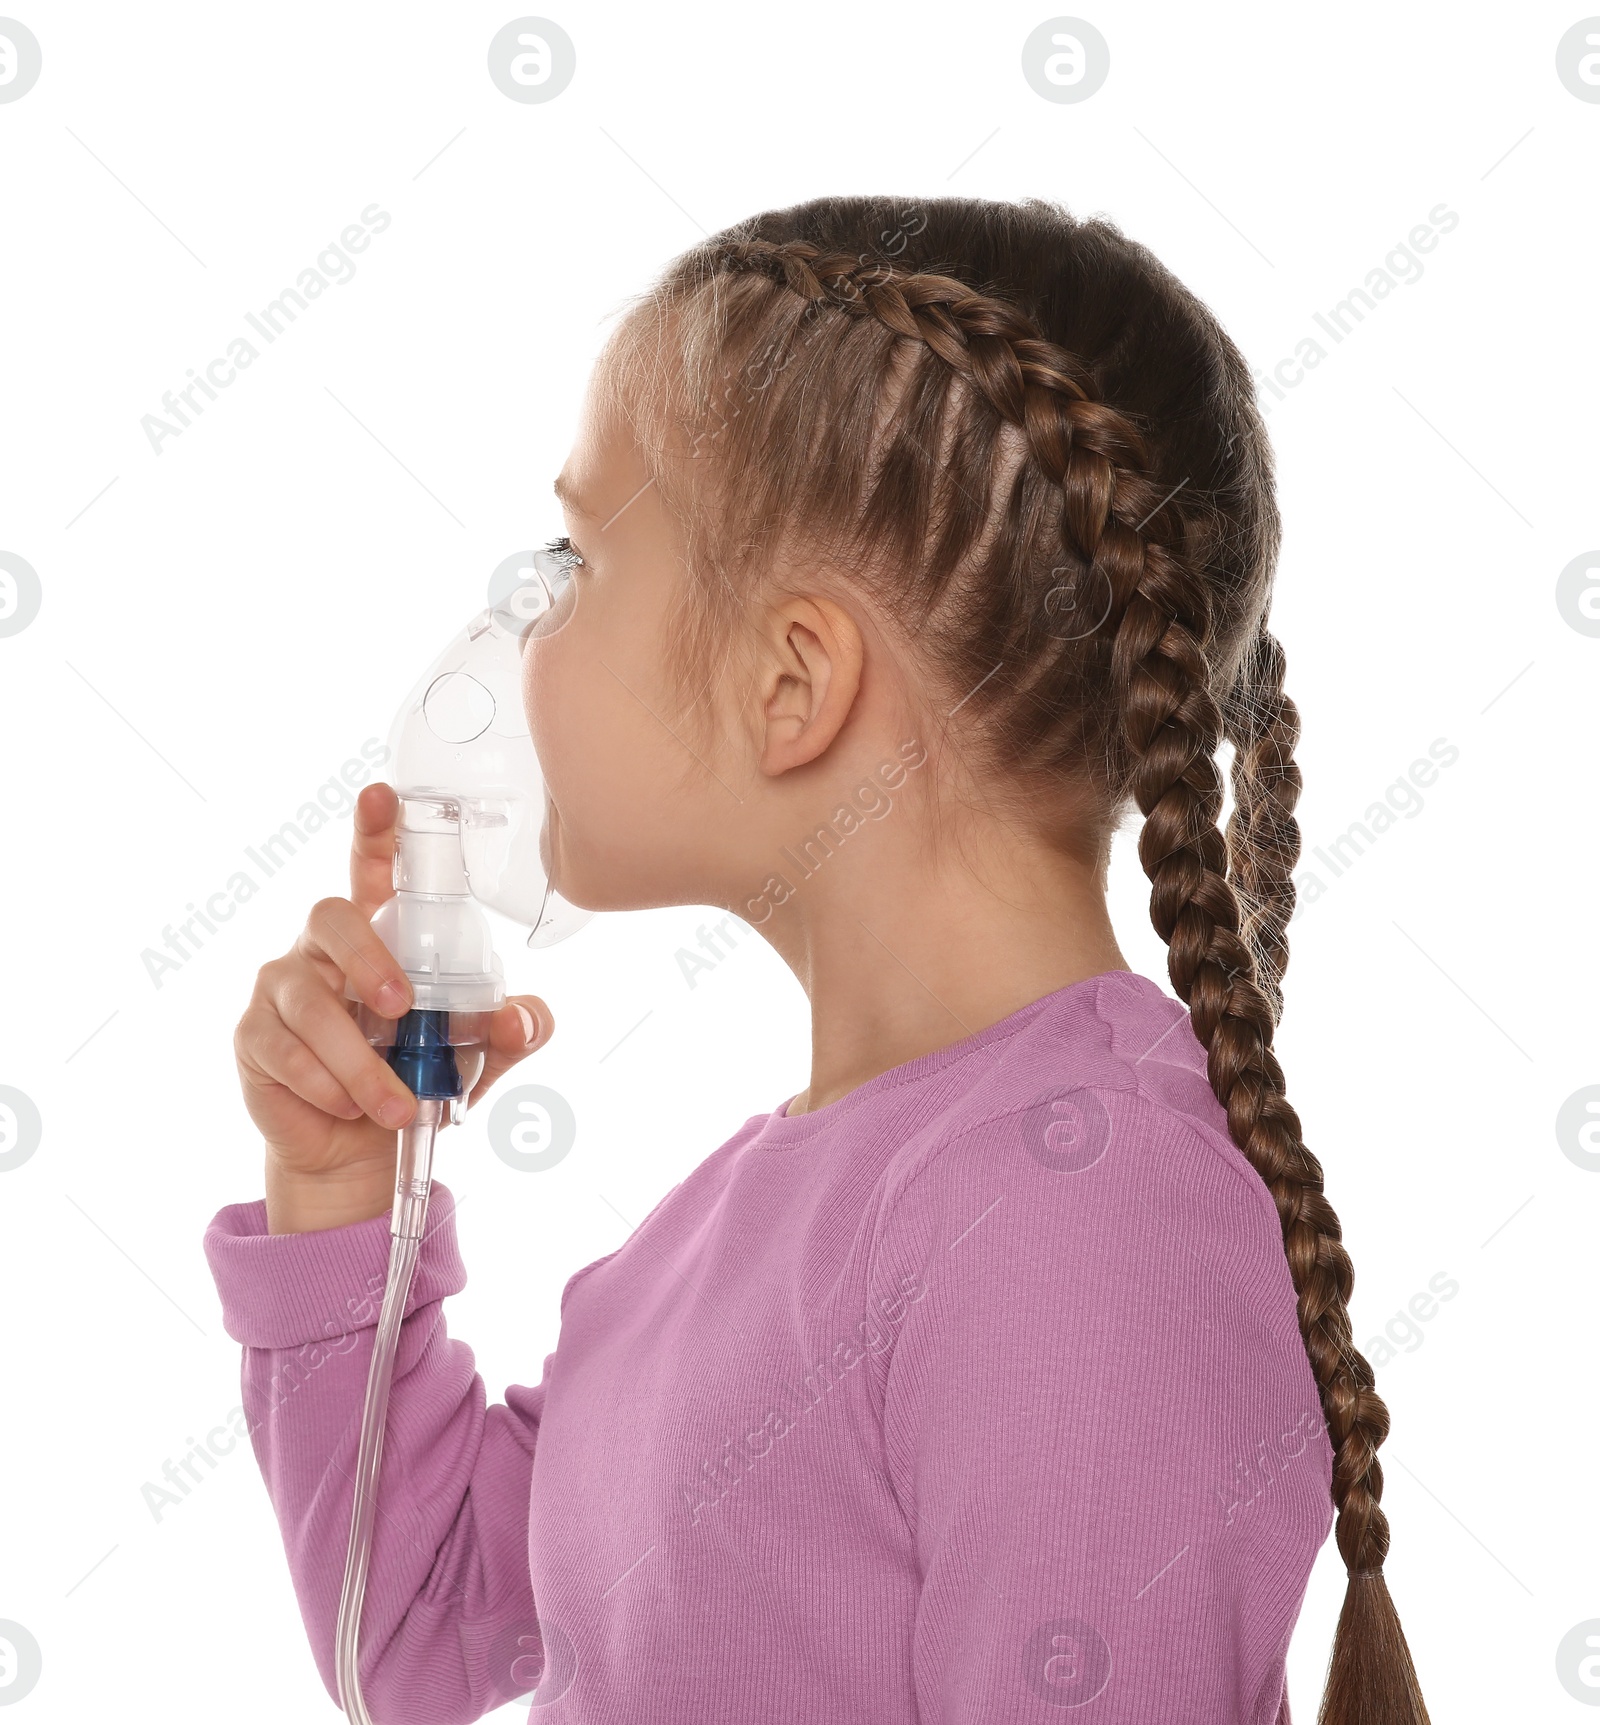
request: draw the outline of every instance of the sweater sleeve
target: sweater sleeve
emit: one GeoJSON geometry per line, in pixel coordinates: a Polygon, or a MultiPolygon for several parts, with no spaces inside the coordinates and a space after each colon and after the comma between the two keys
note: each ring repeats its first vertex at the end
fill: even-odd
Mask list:
{"type": "Polygon", "coordinates": [[[887,1201],[875,1254],[874,1285],[895,1287],[903,1312],[880,1379],[886,1468],[914,1550],[919,1593],[910,1658],[920,1725],[986,1725],[1052,1718],[1090,1702],[1098,1725],[1274,1725],[1284,1704],[1284,1657],[1313,1559],[1331,1524],[1331,1459],[1272,1199],[1244,1158],[1138,1091],[1064,1086],[939,1146],[887,1201]]]}
{"type": "MultiPolygon", "coordinates": [[[[551,1359],[537,1388],[509,1387],[505,1402],[490,1406],[470,1348],[447,1334],[440,1302],[465,1286],[450,1191],[437,1181],[398,1343],[381,1466],[373,1550],[362,1620],[360,1668],[364,1695],[375,1718],[443,1725],[475,1720],[538,1682],[541,1654],[526,1552],[531,1471],[551,1359]]],[[[222,1300],[224,1328],[242,1347],[243,1404],[252,1445],[282,1532],[290,1573],[317,1666],[330,1695],[336,1697],[335,1628],[346,1558],[363,1402],[389,1256],[389,1215],[315,1233],[268,1235],[264,1200],[222,1208],[205,1231],[204,1248],[222,1300]]]]}

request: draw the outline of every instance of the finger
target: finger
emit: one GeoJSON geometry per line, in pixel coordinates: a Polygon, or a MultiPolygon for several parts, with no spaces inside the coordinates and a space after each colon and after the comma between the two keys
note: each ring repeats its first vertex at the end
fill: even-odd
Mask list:
{"type": "Polygon", "coordinates": [[[469,1095],[469,1104],[509,1070],[548,1042],[554,1030],[553,1013],[538,996],[513,996],[491,1016],[489,1044],[486,1051],[484,1071],[469,1095]]]}
{"type": "Polygon", "coordinates": [[[280,1018],[268,1008],[251,1007],[240,1021],[235,1045],[254,1072],[288,1090],[322,1112],[348,1119],[360,1118],[364,1110],[307,1045],[284,1026],[280,1018]]]}
{"type": "Polygon", "coordinates": [[[358,905],[347,899],[326,898],[313,905],[295,950],[314,962],[329,961],[363,1002],[384,1017],[397,1018],[409,1008],[413,995],[407,976],[358,905]]]}
{"type": "Polygon", "coordinates": [[[385,1127],[398,1127],[411,1119],[416,1098],[384,1060],[370,1045],[339,999],[302,966],[278,976],[269,965],[262,975],[268,978],[271,1002],[285,1027],[306,1044],[367,1115],[385,1127]]]}
{"type": "Polygon", "coordinates": [[[352,901],[368,916],[394,895],[393,872],[395,848],[395,828],[399,811],[399,799],[393,788],[383,781],[376,781],[363,789],[357,800],[352,818],[353,826],[350,868],[352,901]]]}

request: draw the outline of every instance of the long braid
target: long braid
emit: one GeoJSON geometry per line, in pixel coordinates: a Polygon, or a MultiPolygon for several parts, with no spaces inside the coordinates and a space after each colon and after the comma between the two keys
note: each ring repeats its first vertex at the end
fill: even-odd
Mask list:
{"type": "Polygon", "coordinates": [[[1240,797],[1228,840],[1218,828],[1223,796],[1216,753],[1225,728],[1206,657],[1213,624],[1206,585],[1183,558],[1169,501],[1150,472],[1145,439],[1133,422],[1100,399],[1087,367],[1043,335],[1021,309],[945,275],[897,269],[802,241],[712,241],[701,255],[714,269],[763,273],[814,305],[870,317],[936,354],[1026,439],[1031,459],[1060,493],[1063,550],[1110,584],[1111,670],[1119,699],[1130,790],[1144,817],[1138,852],[1151,885],[1151,921],[1169,946],[1169,975],[1208,1054],[1208,1078],[1227,1115],[1231,1135],[1266,1184],[1279,1213],[1304,1342],[1319,1390],[1333,1450],[1337,1542],[1350,1575],[1319,1719],[1322,1725],[1427,1725],[1427,1711],[1382,1570],[1390,1539],[1377,1454],[1390,1422],[1368,1364],[1353,1346],[1347,1307],[1354,1276],[1317,1159],[1305,1145],[1272,1044],[1298,830],[1291,816],[1300,778],[1291,756],[1299,719],[1282,689],[1282,650],[1263,634],[1255,673],[1229,693],[1240,797]],[[1228,877],[1230,850],[1249,905],[1244,909],[1228,877]]]}
{"type": "Polygon", "coordinates": [[[1291,872],[1300,855],[1300,833],[1294,814],[1303,782],[1293,754],[1301,732],[1297,707],[1284,691],[1285,658],[1281,645],[1263,623],[1223,708],[1224,734],[1235,750],[1231,771],[1234,806],[1227,829],[1229,872],[1244,919],[1243,932],[1256,960],[1258,981],[1271,1002],[1275,1022],[1282,1017],[1281,981],[1289,959],[1285,930],[1294,910],[1295,892],[1291,872]]]}

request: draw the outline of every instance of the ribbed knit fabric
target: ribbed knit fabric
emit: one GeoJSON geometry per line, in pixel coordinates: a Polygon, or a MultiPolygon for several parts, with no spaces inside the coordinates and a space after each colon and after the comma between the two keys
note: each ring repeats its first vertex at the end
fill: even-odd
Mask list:
{"type": "MultiPolygon", "coordinates": [[[[468,1345],[447,1335],[441,1301],[464,1285],[448,1188],[438,1184],[397,1359],[362,1640],[364,1693],[380,1725],[464,1723],[529,1690],[540,1725],[991,1725],[1073,1718],[1087,1725],[1273,1725],[1283,1717],[1285,1654],[1315,1554],[1331,1528],[1331,1457],[1272,1199],[1229,1135],[1185,1010],[1148,978],[1117,970],[1056,990],[973,1036],[888,1071],[814,1113],[756,1115],[665,1196],[620,1248],[572,1275],[562,1294],[559,1338],[539,1381],[490,1406],[468,1345]]],[[[318,1233],[269,1237],[262,1201],[222,1208],[204,1237],[229,1333],[243,1344],[243,1400],[315,1658],[329,1691],[362,1399],[390,1241],[386,1216],[318,1233]]]]}

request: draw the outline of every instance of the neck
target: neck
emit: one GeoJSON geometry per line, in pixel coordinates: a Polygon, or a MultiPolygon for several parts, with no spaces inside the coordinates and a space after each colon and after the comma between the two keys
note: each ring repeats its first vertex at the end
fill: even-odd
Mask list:
{"type": "Polygon", "coordinates": [[[823,1108],[884,1071],[978,1033],[1044,995],[1108,970],[1129,969],[1115,939],[1106,904],[1103,867],[1091,867],[1007,828],[990,833],[980,855],[929,861],[926,834],[895,826],[892,818],[856,836],[857,852],[841,852],[822,863],[761,929],[807,990],[812,1015],[812,1062],[809,1086],[789,1106],[791,1116],[823,1108]]]}

